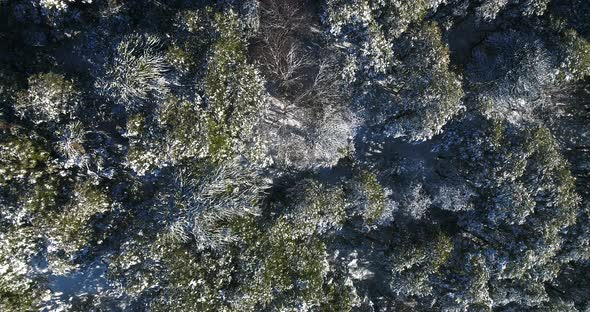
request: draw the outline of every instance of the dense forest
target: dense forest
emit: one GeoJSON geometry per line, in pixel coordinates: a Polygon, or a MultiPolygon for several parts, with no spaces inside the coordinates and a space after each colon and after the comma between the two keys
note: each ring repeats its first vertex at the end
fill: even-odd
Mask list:
{"type": "Polygon", "coordinates": [[[0,311],[402,311],[548,311],[590,311],[590,0],[0,0],[0,311]]]}

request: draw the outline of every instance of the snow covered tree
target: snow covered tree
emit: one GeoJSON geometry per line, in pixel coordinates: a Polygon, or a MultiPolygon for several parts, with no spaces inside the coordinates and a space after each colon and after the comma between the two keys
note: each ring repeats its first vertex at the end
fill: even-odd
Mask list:
{"type": "Polygon", "coordinates": [[[236,241],[240,237],[232,229],[232,223],[246,216],[259,214],[261,199],[266,187],[265,181],[259,176],[252,164],[243,164],[236,159],[224,163],[218,167],[204,168],[205,172],[196,173],[190,168],[179,168],[175,176],[174,187],[161,195],[162,208],[169,214],[169,236],[174,240],[182,242],[194,242],[194,246],[199,250],[209,248],[218,249],[229,243],[236,241]]]}
{"type": "Polygon", "coordinates": [[[499,14],[508,8],[512,7],[517,13],[524,16],[541,15],[545,12],[550,1],[548,0],[484,0],[476,9],[476,16],[481,19],[488,21],[496,19],[499,14]]]}
{"type": "Polygon", "coordinates": [[[262,80],[255,67],[248,63],[246,52],[246,45],[237,14],[231,12],[224,14],[218,14],[215,18],[215,26],[218,36],[213,45],[205,79],[205,97],[207,102],[208,116],[206,123],[208,131],[209,153],[213,159],[219,160],[227,158],[237,152],[248,153],[239,147],[245,145],[250,146],[249,150],[256,154],[256,138],[253,133],[266,104],[263,94],[263,87],[262,80]]]}
{"type": "Polygon", "coordinates": [[[514,31],[494,34],[487,38],[484,45],[473,51],[473,61],[468,66],[468,78],[470,82],[479,92],[479,96],[485,101],[491,101],[490,109],[497,114],[518,122],[522,119],[529,120],[540,103],[537,99],[541,97],[544,90],[556,81],[557,70],[553,64],[550,53],[541,40],[532,36],[514,31]]]}
{"type": "Polygon", "coordinates": [[[260,63],[264,73],[268,79],[276,82],[281,91],[288,92],[289,89],[297,89],[300,85],[301,80],[307,75],[306,71],[310,70],[313,62],[313,58],[298,37],[305,33],[305,20],[306,16],[303,13],[304,8],[300,5],[289,1],[279,0],[262,5],[261,10],[261,28],[258,37],[261,42],[260,63]]]}
{"type": "Polygon", "coordinates": [[[341,76],[341,62],[342,55],[333,49],[325,48],[325,40],[315,31],[308,32],[308,28],[315,29],[320,28],[310,15],[304,4],[281,0],[262,4],[261,8],[260,31],[253,49],[262,51],[256,56],[267,81],[267,88],[270,96],[268,108],[265,113],[260,135],[265,140],[266,152],[274,166],[281,168],[312,169],[333,166],[353,148],[352,141],[360,121],[356,114],[347,106],[351,102],[346,96],[349,92],[341,76]]]}
{"type": "Polygon", "coordinates": [[[475,194],[471,188],[465,185],[443,185],[439,187],[438,192],[435,196],[432,202],[435,206],[447,211],[464,211],[468,210],[473,209],[472,198],[475,194]]]}
{"type": "Polygon", "coordinates": [[[567,27],[565,22],[559,18],[553,17],[551,24],[552,36],[551,40],[557,43],[557,48],[559,60],[559,68],[560,70],[558,78],[566,82],[573,82],[581,80],[590,75],[590,43],[587,37],[582,36],[574,29],[567,27]]]}
{"type": "Polygon", "coordinates": [[[393,273],[391,279],[390,287],[393,292],[402,298],[415,297],[423,297],[432,294],[431,278],[448,259],[451,253],[453,248],[451,240],[443,233],[430,233],[426,231],[418,229],[418,233],[406,234],[402,234],[396,238],[395,245],[395,252],[391,258],[391,265],[393,273]]]}
{"type": "Polygon", "coordinates": [[[268,149],[267,153],[275,165],[281,168],[288,168],[309,169],[334,166],[341,159],[349,154],[354,149],[353,140],[360,122],[359,118],[347,108],[334,107],[330,104],[323,105],[314,101],[314,107],[295,107],[287,108],[285,103],[275,99],[271,99],[270,107],[268,116],[261,128],[261,133],[268,149]]]}
{"type": "Polygon", "coordinates": [[[375,173],[365,169],[359,169],[347,187],[350,188],[349,200],[353,210],[351,215],[361,215],[364,225],[371,229],[380,226],[386,226],[391,224],[394,218],[393,214],[398,208],[397,203],[392,201],[389,197],[393,191],[381,185],[375,173]]]}
{"type": "Polygon", "coordinates": [[[565,85],[584,78],[588,73],[589,64],[588,57],[589,46],[587,41],[579,36],[576,32],[568,28],[558,19],[551,19],[548,35],[540,36],[526,32],[512,31],[495,33],[489,36],[482,45],[474,50],[472,60],[467,66],[467,75],[471,88],[476,91],[476,101],[485,114],[489,115],[493,114],[507,118],[516,124],[541,118],[542,111],[554,108],[550,97],[565,85]]]}
{"type": "Polygon", "coordinates": [[[50,72],[31,76],[28,80],[28,89],[19,95],[14,105],[14,109],[21,118],[26,118],[37,124],[43,124],[50,127],[69,118],[75,118],[75,115],[81,104],[80,94],[73,82],[67,79],[62,75],[50,72]]]}
{"type": "Polygon", "coordinates": [[[476,13],[479,18],[487,21],[496,19],[498,15],[502,10],[509,2],[509,0],[485,0],[481,5],[476,8],[476,13]]]}
{"type": "Polygon", "coordinates": [[[580,200],[576,193],[574,181],[554,139],[546,128],[532,125],[528,128],[520,129],[504,121],[491,119],[482,121],[484,127],[469,135],[469,140],[456,152],[463,156],[461,166],[479,198],[475,209],[460,214],[459,225],[479,243],[472,248],[485,250],[486,266],[491,270],[490,295],[497,307],[512,304],[525,307],[539,306],[548,300],[544,283],[550,283],[556,276],[562,263],[558,254],[565,241],[564,231],[575,222],[580,200]]]}
{"type": "Polygon", "coordinates": [[[448,47],[442,42],[439,27],[434,24],[428,24],[416,31],[408,34],[410,41],[403,44],[399,52],[404,64],[394,70],[394,75],[391,80],[385,83],[385,90],[392,93],[394,99],[393,103],[396,110],[395,114],[386,117],[385,133],[395,136],[403,136],[412,141],[423,141],[441,132],[443,126],[458,112],[461,107],[463,92],[459,76],[449,70],[450,63],[448,47]]]}
{"type": "MultiPolygon", "coordinates": [[[[452,268],[445,277],[446,282],[441,290],[439,289],[441,301],[436,303],[436,308],[442,311],[452,311],[472,309],[475,311],[491,311],[494,303],[490,295],[489,284],[492,273],[487,264],[484,256],[477,253],[469,253],[456,258],[450,259],[447,265],[452,268]]],[[[461,237],[460,239],[468,240],[470,237],[461,237]]]]}
{"type": "Polygon", "coordinates": [[[259,243],[253,244],[244,254],[243,260],[246,266],[245,282],[239,291],[239,296],[236,300],[235,308],[250,310],[260,307],[267,309],[280,309],[292,311],[328,308],[342,305],[344,310],[349,310],[352,293],[342,280],[329,280],[327,276],[329,271],[327,248],[321,238],[340,228],[346,217],[345,204],[345,197],[341,188],[327,186],[310,179],[306,179],[288,188],[284,202],[276,204],[286,205],[283,209],[284,213],[276,218],[268,230],[262,233],[259,243]]]}
{"type": "Polygon", "coordinates": [[[123,37],[113,50],[104,75],[96,82],[100,92],[131,111],[137,110],[148,100],[154,98],[161,98],[168,93],[171,81],[167,74],[169,66],[163,53],[160,40],[155,35],[141,34],[133,34],[123,37]]]}
{"type": "Polygon", "coordinates": [[[87,168],[89,159],[88,158],[85,149],[83,145],[85,141],[85,130],[81,122],[77,121],[67,125],[65,128],[60,134],[60,140],[57,142],[56,147],[61,156],[65,159],[65,167],[77,166],[81,168],[87,168]]]}
{"type": "Polygon", "coordinates": [[[394,64],[391,38],[387,37],[379,22],[379,9],[385,4],[363,0],[345,1],[338,0],[336,1],[327,1],[325,15],[323,21],[328,27],[331,35],[336,39],[346,53],[350,54],[345,71],[347,80],[351,82],[364,80],[365,77],[376,78],[386,73],[388,68],[394,64]]]}
{"type": "Polygon", "coordinates": [[[412,219],[418,220],[424,218],[428,211],[432,203],[431,198],[425,192],[423,188],[422,184],[416,183],[412,183],[405,192],[403,192],[402,199],[400,203],[400,212],[404,215],[412,219]]]}
{"type": "MultiPolygon", "coordinates": [[[[402,137],[409,141],[424,141],[441,132],[443,126],[454,116],[459,112],[462,102],[463,92],[459,76],[449,70],[450,61],[448,47],[442,42],[440,29],[433,23],[427,23],[410,30],[397,40],[394,45],[392,61],[386,66],[379,79],[365,84],[364,91],[359,100],[364,106],[367,114],[366,120],[375,130],[392,137],[402,137]]],[[[368,72],[365,77],[372,77],[368,72]]]]}
{"type": "MultiPolygon", "coordinates": [[[[74,3],[79,1],[77,0],[39,0],[39,5],[43,8],[47,10],[57,10],[59,11],[66,10],[70,4],[74,4],[74,3]]],[[[92,3],[92,0],[81,0],[78,2],[87,3],[92,3]]]]}

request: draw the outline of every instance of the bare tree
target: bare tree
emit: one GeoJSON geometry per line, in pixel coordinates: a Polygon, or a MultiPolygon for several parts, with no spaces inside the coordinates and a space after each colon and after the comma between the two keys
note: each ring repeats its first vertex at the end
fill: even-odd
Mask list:
{"type": "Polygon", "coordinates": [[[303,69],[310,66],[309,56],[299,44],[287,36],[282,32],[266,32],[263,38],[265,45],[265,60],[262,64],[272,79],[277,81],[281,88],[286,88],[292,85],[304,77],[304,73],[303,69]]]}
{"type": "Polygon", "coordinates": [[[331,105],[339,103],[344,95],[342,86],[343,82],[340,76],[336,61],[334,57],[321,57],[314,65],[312,72],[314,73],[310,78],[310,84],[292,101],[296,104],[300,104],[313,103],[317,105],[331,105]]]}
{"type": "Polygon", "coordinates": [[[281,0],[277,1],[269,1],[263,4],[261,10],[263,23],[262,23],[260,32],[261,50],[260,58],[261,64],[269,77],[277,82],[281,88],[286,88],[292,85],[304,77],[306,68],[313,64],[309,61],[310,57],[303,47],[301,41],[297,39],[297,35],[304,25],[304,16],[300,7],[288,1],[281,0]]]}

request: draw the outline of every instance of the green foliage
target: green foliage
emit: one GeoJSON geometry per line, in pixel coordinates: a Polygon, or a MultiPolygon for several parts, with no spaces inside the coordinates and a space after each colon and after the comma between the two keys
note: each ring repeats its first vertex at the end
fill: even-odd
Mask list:
{"type": "Polygon", "coordinates": [[[378,181],[375,175],[367,171],[361,171],[361,182],[367,197],[368,203],[368,209],[365,210],[363,214],[363,218],[367,223],[371,224],[377,222],[383,213],[386,208],[387,200],[386,196],[386,192],[378,181]]]}
{"type": "Polygon", "coordinates": [[[232,149],[233,147],[231,138],[225,133],[223,125],[220,125],[211,118],[208,118],[206,123],[207,127],[209,145],[207,147],[213,159],[220,160],[226,159],[232,155],[232,149]]]}
{"type": "Polygon", "coordinates": [[[484,122],[483,129],[470,136],[469,149],[457,152],[467,156],[463,165],[480,197],[476,204],[476,213],[465,213],[459,222],[477,243],[472,248],[481,252],[485,249],[486,264],[493,282],[489,289],[490,295],[496,305],[504,305],[514,301],[518,304],[533,307],[549,299],[542,282],[555,278],[561,266],[559,252],[565,242],[564,232],[575,223],[580,207],[580,199],[575,190],[575,181],[571,175],[568,164],[559,151],[559,146],[547,128],[535,124],[521,130],[508,122],[491,119],[484,122]]]}
{"type": "Polygon", "coordinates": [[[573,29],[565,31],[563,40],[567,55],[563,65],[562,65],[566,74],[564,78],[566,81],[582,79],[590,75],[590,42],[582,37],[573,29]]]}
{"type": "Polygon", "coordinates": [[[458,113],[462,103],[463,93],[460,77],[450,70],[450,53],[448,47],[443,43],[441,31],[435,23],[429,23],[417,29],[412,29],[408,35],[412,40],[410,49],[401,51],[403,56],[411,58],[403,63],[397,68],[393,69],[395,77],[387,86],[386,90],[394,96],[398,111],[393,117],[398,120],[389,125],[385,125],[387,132],[395,136],[405,136],[411,141],[422,141],[428,139],[442,131],[442,127],[458,113]]]}
{"type": "Polygon", "coordinates": [[[198,102],[194,103],[171,96],[158,108],[158,122],[161,129],[163,131],[162,138],[171,162],[176,163],[184,159],[198,157],[205,157],[208,153],[207,147],[203,139],[209,136],[206,119],[206,112],[202,107],[202,103],[198,102]]]}
{"type": "Polygon", "coordinates": [[[210,253],[198,254],[183,246],[171,246],[159,243],[153,252],[161,253],[162,275],[158,276],[158,280],[165,285],[159,295],[155,297],[149,307],[154,311],[168,311],[172,310],[187,311],[230,311],[229,304],[222,294],[234,282],[233,275],[235,270],[233,254],[229,253],[215,255],[210,253]]]}
{"type": "Polygon", "coordinates": [[[31,311],[40,299],[42,285],[37,285],[43,281],[37,277],[40,275],[31,268],[32,259],[42,252],[42,246],[43,232],[40,224],[57,204],[61,183],[56,164],[42,144],[24,135],[20,128],[11,125],[8,129],[1,129],[0,140],[0,220],[2,225],[0,229],[0,309],[8,311],[31,311]]]}
{"type": "Polygon", "coordinates": [[[307,238],[291,233],[295,228],[285,220],[281,218],[272,228],[268,234],[269,241],[260,248],[264,253],[260,267],[255,273],[251,284],[246,286],[245,293],[246,298],[242,304],[246,306],[245,310],[252,310],[258,304],[264,307],[274,302],[276,307],[293,308],[297,306],[298,301],[313,306],[319,305],[322,294],[322,287],[326,269],[323,262],[327,256],[324,244],[316,238],[307,238]]]}
{"type": "Polygon", "coordinates": [[[6,232],[0,233],[0,309],[7,311],[31,311],[40,300],[41,292],[37,287],[38,281],[31,277],[30,271],[28,267],[32,258],[39,253],[38,236],[36,236],[33,228],[23,228],[6,232]]]}
{"type": "Polygon", "coordinates": [[[242,36],[242,32],[237,15],[231,12],[226,14],[217,14],[215,18],[215,26],[218,36],[211,49],[211,57],[208,63],[207,75],[205,79],[205,93],[207,101],[207,108],[208,114],[207,125],[209,132],[209,149],[211,156],[214,160],[226,159],[236,152],[235,144],[241,141],[252,141],[253,128],[264,106],[262,81],[255,67],[247,63],[246,54],[246,44],[242,36]]]}
{"type": "Polygon", "coordinates": [[[350,291],[341,280],[330,281],[327,277],[329,267],[326,246],[321,237],[333,229],[338,228],[345,218],[344,204],[344,195],[341,189],[326,188],[312,180],[306,180],[291,188],[287,200],[292,206],[287,214],[280,216],[267,231],[262,233],[258,241],[252,245],[245,253],[250,274],[240,292],[239,308],[248,311],[259,309],[285,309],[290,312],[299,309],[330,309],[331,305],[343,304],[350,301],[350,291]]]}
{"type": "Polygon", "coordinates": [[[95,218],[110,211],[112,205],[109,193],[104,190],[102,186],[92,184],[90,181],[79,181],[74,187],[73,196],[70,201],[62,206],[61,209],[52,211],[48,216],[39,221],[38,226],[45,228],[47,233],[53,238],[53,249],[55,252],[49,256],[50,265],[54,272],[63,272],[69,270],[72,265],[71,260],[76,253],[88,247],[97,240],[94,222],[95,218]]]}
{"type": "Polygon", "coordinates": [[[8,311],[386,311],[582,311],[590,306],[588,271],[590,228],[588,197],[587,91],[590,62],[587,4],[581,0],[492,0],[470,1],[421,0],[229,1],[140,1],[0,0],[0,97],[0,311],[8,311]]]}
{"type": "Polygon", "coordinates": [[[198,70],[205,63],[208,50],[214,39],[212,31],[213,27],[213,13],[211,7],[198,10],[185,10],[177,14],[174,26],[178,31],[176,40],[171,43],[167,50],[166,57],[170,64],[182,74],[187,74],[198,70]]]}
{"type": "Polygon", "coordinates": [[[50,72],[46,73],[36,74],[28,78],[28,90],[21,92],[18,96],[14,106],[15,110],[21,118],[27,118],[37,124],[47,124],[56,123],[74,115],[80,104],[80,94],[73,82],[67,79],[63,75],[50,72]]]}
{"type": "Polygon", "coordinates": [[[0,142],[0,177],[0,184],[8,194],[6,196],[15,200],[15,204],[18,208],[28,212],[33,212],[46,210],[55,204],[60,182],[57,173],[57,167],[47,150],[38,143],[21,135],[14,135],[5,132],[0,142]]]}
{"type": "Polygon", "coordinates": [[[450,285],[455,288],[452,295],[445,296],[443,300],[439,303],[440,307],[449,310],[473,309],[475,311],[487,312],[492,311],[493,300],[490,296],[490,288],[489,284],[491,273],[486,264],[486,260],[484,256],[480,254],[468,254],[459,259],[453,259],[457,262],[447,264],[451,269],[450,285]]]}
{"type": "MultiPolygon", "coordinates": [[[[579,203],[579,199],[575,192],[575,184],[567,163],[560,154],[558,145],[548,130],[543,127],[533,126],[528,130],[520,132],[507,123],[493,119],[488,122],[487,133],[479,137],[480,142],[476,143],[469,152],[471,158],[468,166],[470,175],[482,179],[480,185],[487,190],[487,196],[495,196],[497,214],[503,206],[511,210],[517,207],[529,207],[524,209],[529,211],[516,211],[497,220],[502,223],[522,223],[533,210],[537,213],[550,213],[555,222],[559,222],[559,227],[551,227],[552,231],[572,223],[579,203]],[[515,192],[524,192],[520,195],[513,194],[515,202],[504,206],[500,205],[502,197],[509,196],[508,188],[515,192]],[[553,207],[547,210],[542,207],[553,207]],[[522,206],[523,201],[529,202],[522,206]],[[521,195],[525,197],[519,199],[521,195]]],[[[550,228],[544,227],[546,235],[550,228]]]]}
{"type": "Polygon", "coordinates": [[[49,153],[29,139],[14,137],[10,136],[8,140],[4,141],[0,148],[2,148],[2,166],[0,180],[1,185],[4,186],[11,182],[16,182],[39,178],[32,173],[36,171],[41,174],[40,170],[43,165],[49,161],[49,153]]]}
{"type": "Polygon", "coordinates": [[[432,294],[433,290],[431,279],[449,259],[453,250],[453,245],[449,236],[444,233],[435,231],[418,229],[415,234],[407,229],[403,229],[403,232],[398,234],[395,241],[395,250],[391,258],[391,265],[393,273],[390,286],[395,294],[402,297],[424,297],[432,294]]]}
{"type": "Polygon", "coordinates": [[[350,190],[347,193],[347,199],[354,210],[353,215],[357,214],[361,216],[365,225],[371,228],[376,227],[385,223],[393,217],[391,211],[393,203],[390,202],[388,198],[390,191],[381,185],[377,178],[377,176],[374,172],[364,169],[359,169],[347,187],[350,190]]]}

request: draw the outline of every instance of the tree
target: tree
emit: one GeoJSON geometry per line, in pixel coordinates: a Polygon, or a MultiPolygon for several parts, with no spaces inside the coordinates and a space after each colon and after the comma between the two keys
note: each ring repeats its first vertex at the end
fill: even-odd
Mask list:
{"type": "Polygon", "coordinates": [[[472,201],[475,194],[471,188],[465,185],[443,185],[439,187],[438,192],[435,196],[433,200],[433,204],[438,207],[444,210],[449,211],[464,211],[472,209],[473,205],[472,201]]]}
{"type": "Polygon", "coordinates": [[[204,107],[202,99],[198,97],[192,101],[170,95],[159,103],[151,114],[139,113],[129,116],[127,123],[126,136],[129,140],[129,150],[127,154],[127,165],[137,173],[143,175],[156,173],[163,168],[175,165],[187,159],[204,158],[209,156],[209,144],[203,138],[208,138],[207,117],[208,112],[204,107]]]}
{"type": "Polygon", "coordinates": [[[307,108],[303,107],[295,107],[281,111],[286,108],[277,100],[271,99],[271,110],[268,115],[268,120],[262,125],[261,130],[268,149],[267,153],[275,165],[282,168],[313,169],[334,166],[341,159],[353,151],[353,140],[360,122],[359,118],[346,107],[342,108],[334,107],[330,104],[323,105],[317,102],[311,102],[318,107],[307,108]]]}
{"type": "Polygon", "coordinates": [[[563,20],[554,17],[551,22],[551,26],[552,33],[551,40],[558,43],[557,53],[559,58],[559,66],[560,72],[558,77],[561,81],[570,82],[575,82],[581,80],[590,75],[590,42],[582,36],[574,29],[567,27],[563,20]]]}
{"type": "Polygon", "coordinates": [[[25,134],[22,128],[14,127],[15,128],[3,129],[0,138],[0,151],[2,151],[0,158],[0,186],[2,186],[1,196],[4,214],[2,220],[15,225],[26,223],[28,218],[34,218],[35,214],[51,208],[56,204],[61,177],[57,175],[59,168],[51,154],[43,145],[43,141],[33,132],[25,134]]]}
{"type": "Polygon", "coordinates": [[[198,10],[183,10],[177,13],[174,19],[174,31],[175,35],[172,39],[166,53],[166,58],[172,67],[180,76],[180,82],[184,90],[189,91],[194,91],[190,78],[201,80],[205,73],[201,70],[203,66],[206,66],[208,52],[215,38],[213,29],[214,17],[214,13],[212,7],[206,7],[198,10]]]}
{"type": "Polygon", "coordinates": [[[415,232],[405,228],[394,240],[394,252],[391,257],[391,263],[392,273],[390,286],[395,295],[403,300],[413,297],[425,297],[433,294],[432,280],[433,276],[437,274],[442,265],[448,260],[452,252],[453,246],[449,237],[444,233],[421,228],[417,228],[415,232]]]}
{"type": "MultiPolygon", "coordinates": [[[[352,71],[363,81],[357,101],[362,104],[368,124],[376,131],[391,137],[401,137],[409,141],[424,141],[441,132],[444,125],[460,111],[463,93],[459,76],[449,70],[450,61],[448,47],[442,42],[441,33],[437,25],[433,23],[424,23],[406,32],[394,41],[386,41],[380,44],[390,52],[384,59],[371,56],[372,63],[379,64],[374,66],[361,63],[353,64],[358,68],[352,71]]],[[[367,51],[377,51],[372,48],[367,51]]]]}
{"type": "Polygon", "coordinates": [[[327,279],[331,268],[328,262],[328,250],[322,238],[339,229],[346,218],[345,197],[341,188],[323,185],[311,179],[306,179],[286,189],[285,200],[276,204],[285,206],[282,214],[275,219],[267,230],[261,233],[256,244],[252,244],[244,253],[242,259],[246,274],[235,301],[235,308],[249,310],[259,307],[266,309],[282,309],[290,311],[330,308],[334,306],[342,306],[344,311],[350,310],[353,292],[343,279],[327,279]]]}
{"type": "Polygon", "coordinates": [[[412,183],[405,192],[403,192],[402,199],[400,203],[400,211],[405,215],[412,219],[416,219],[418,220],[424,218],[426,214],[432,203],[431,198],[424,192],[422,184],[416,183],[412,183]]]}
{"type": "Polygon", "coordinates": [[[37,124],[42,124],[51,127],[60,122],[74,117],[81,103],[80,94],[73,82],[67,79],[62,75],[50,72],[31,76],[28,80],[28,89],[19,95],[14,105],[15,112],[22,118],[26,118],[37,124]]]}
{"type": "Polygon", "coordinates": [[[171,80],[167,75],[168,67],[165,56],[161,51],[161,41],[154,35],[131,34],[122,38],[113,50],[110,59],[103,76],[98,79],[97,86],[100,92],[118,103],[123,105],[130,111],[134,111],[140,108],[144,102],[152,98],[161,98],[168,93],[171,80]]]}
{"type": "Polygon", "coordinates": [[[510,31],[506,33],[496,33],[487,38],[484,45],[474,50],[472,62],[468,66],[468,78],[473,87],[477,89],[481,99],[490,103],[488,114],[495,113],[516,122],[533,119],[535,110],[544,102],[537,100],[543,96],[543,92],[556,81],[557,70],[553,64],[552,56],[541,40],[530,35],[514,31],[510,31]]]}
{"type": "Polygon", "coordinates": [[[65,163],[64,165],[66,168],[76,166],[83,168],[88,168],[89,159],[86,153],[84,146],[86,132],[79,120],[70,124],[66,125],[65,129],[61,132],[60,138],[56,145],[58,151],[65,159],[65,163]]]}
{"type": "Polygon", "coordinates": [[[324,22],[329,28],[330,33],[343,47],[347,53],[353,55],[349,59],[349,67],[346,71],[350,73],[349,80],[352,81],[366,77],[375,78],[381,74],[385,74],[387,70],[394,62],[390,38],[386,37],[379,23],[377,14],[379,8],[374,8],[369,1],[356,0],[354,1],[337,1],[327,1],[326,15],[324,18],[324,22]]]}
{"type": "Polygon", "coordinates": [[[274,165],[281,168],[313,169],[332,166],[353,149],[352,141],[360,121],[356,114],[349,108],[348,90],[341,76],[341,55],[335,51],[325,47],[325,39],[314,32],[309,32],[307,27],[314,29],[319,27],[307,11],[303,4],[295,4],[289,1],[272,1],[261,6],[261,26],[257,44],[252,48],[259,52],[257,58],[268,81],[268,91],[271,96],[261,129],[261,136],[265,138],[266,152],[274,165]]]}
{"type": "Polygon", "coordinates": [[[312,57],[305,47],[300,37],[305,31],[305,24],[307,16],[304,15],[302,7],[288,1],[281,0],[269,2],[261,7],[261,27],[258,35],[262,46],[259,56],[263,71],[268,80],[276,81],[280,90],[287,94],[289,90],[296,89],[301,85],[301,80],[305,79],[306,71],[311,69],[313,65],[312,57]]]}
{"type": "Polygon", "coordinates": [[[167,227],[171,239],[181,242],[192,242],[197,250],[201,250],[209,248],[218,249],[229,243],[236,241],[240,237],[232,229],[232,223],[248,215],[259,215],[261,198],[266,188],[265,182],[257,173],[255,167],[251,164],[242,164],[236,159],[212,168],[205,168],[205,172],[198,173],[188,168],[180,168],[175,175],[174,185],[169,191],[161,195],[162,208],[170,215],[167,227]]]}
{"type": "Polygon", "coordinates": [[[107,215],[113,208],[117,207],[118,203],[113,203],[107,188],[103,184],[95,185],[92,180],[80,180],[73,185],[72,199],[65,203],[59,210],[50,212],[48,216],[39,221],[37,225],[50,239],[51,248],[49,248],[45,257],[48,263],[48,268],[53,275],[67,274],[77,267],[75,259],[87,249],[91,248],[98,237],[94,222],[101,217],[107,215]]]}
{"type": "Polygon", "coordinates": [[[39,281],[31,265],[35,256],[41,252],[40,240],[33,232],[31,228],[23,228],[10,231],[3,231],[0,235],[0,270],[1,274],[0,283],[0,308],[7,310],[18,311],[22,311],[33,309],[38,301],[42,291],[36,286],[39,281]]]}
{"type": "MultiPolygon", "coordinates": [[[[69,4],[71,4],[77,0],[40,0],[40,4],[44,9],[49,10],[59,10],[57,11],[65,10],[68,8],[69,4]]],[[[92,0],[83,0],[80,2],[87,3],[92,3],[92,0]]]]}
{"type": "Polygon", "coordinates": [[[350,214],[354,216],[360,215],[365,226],[369,229],[374,229],[383,226],[391,225],[393,223],[394,213],[398,208],[398,204],[389,198],[392,192],[391,190],[383,186],[379,181],[376,173],[365,169],[359,169],[348,183],[347,187],[350,188],[349,198],[348,200],[353,210],[350,214]]]}
{"type": "Polygon", "coordinates": [[[208,62],[207,75],[204,81],[205,98],[207,102],[208,116],[206,121],[209,137],[209,153],[213,159],[219,160],[227,158],[238,152],[244,153],[244,145],[248,146],[253,155],[256,155],[257,143],[253,133],[266,104],[263,95],[263,87],[262,80],[254,66],[247,63],[245,42],[237,14],[230,12],[226,14],[217,14],[215,18],[215,26],[218,36],[211,49],[211,57],[208,62]]]}
{"type": "Polygon", "coordinates": [[[563,19],[567,25],[568,25],[577,32],[583,37],[588,38],[588,35],[590,35],[590,27],[586,21],[590,15],[590,7],[588,3],[582,0],[561,0],[553,2],[550,9],[551,13],[563,19]],[[575,10],[570,9],[575,7],[575,10]]]}
{"type": "Polygon", "coordinates": [[[496,19],[500,13],[507,7],[512,5],[514,10],[519,14],[526,16],[537,15],[542,15],[546,10],[549,4],[550,0],[485,0],[481,5],[476,8],[476,16],[481,19],[488,21],[496,19]]]}
{"type": "MultiPolygon", "coordinates": [[[[457,258],[450,259],[447,265],[451,270],[446,269],[445,283],[443,285],[443,290],[438,289],[441,301],[436,303],[436,308],[445,311],[457,311],[471,309],[475,311],[491,311],[494,303],[490,295],[489,283],[492,273],[486,262],[484,255],[476,253],[468,253],[457,258]]],[[[459,239],[467,239],[467,237],[462,237],[459,239]]],[[[459,248],[464,246],[456,246],[459,248]]]]}
{"type": "Polygon", "coordinates": [[[470,182],[479,198],[474,210],[462,212],[458,224],[464,232],[472,236],[474,243],[471,248],[484,256],[486,265],[490,271],[489,292],[495,307],[513,305],[525,307],[537,307],[548,300],[546,285],[552,283],[563,264],[559,256],[560,250],[566,241],[565,230],[575,222],[580,202],[568,165],[559,152],[559,147],[549,131],[541,126],[531,125],[527,128],[521,129],[507,122],[495,119],[481,120],[485,127],[467,136],[469,141],[454,152],[463,156],[461,167],[465,176],[470,182]]]}

